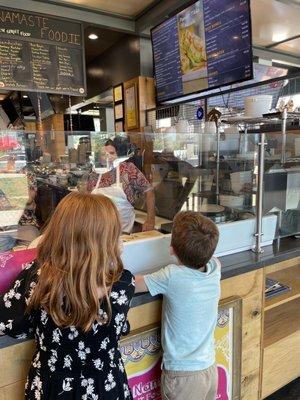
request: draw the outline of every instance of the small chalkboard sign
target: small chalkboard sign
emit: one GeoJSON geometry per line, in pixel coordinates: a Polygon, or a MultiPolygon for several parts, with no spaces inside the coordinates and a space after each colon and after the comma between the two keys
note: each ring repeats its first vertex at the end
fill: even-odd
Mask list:
{"type": "Polygon", "coordinates": [[[84,40],[82,24],[68,20],[55,18],[47,15],[23,12],[18,10],[0,8],[0,89],[32,91],[82,96],[86,94],[85,62],[84,57],[84,40]]]}

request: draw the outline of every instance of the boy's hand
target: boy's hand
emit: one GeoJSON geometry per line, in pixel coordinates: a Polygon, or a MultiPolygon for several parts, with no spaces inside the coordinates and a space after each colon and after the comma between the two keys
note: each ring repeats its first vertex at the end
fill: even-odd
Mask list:
{"type": "Polygon", "coordinates": [[[135,293],[148,292],[148,289],[145,283],[144,278],[142,275],[136,275],[135,278],[135,293]]]}

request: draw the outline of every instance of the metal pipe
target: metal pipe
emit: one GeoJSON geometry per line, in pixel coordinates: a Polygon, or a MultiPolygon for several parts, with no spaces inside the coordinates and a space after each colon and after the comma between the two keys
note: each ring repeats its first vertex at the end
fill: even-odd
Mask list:
{"type": "Polygon", "coordinates": [[[72,111],[72,107],[71,96],[69,96],[69,109],[70,125],[70,131],[73,132],[73,126],[72,111]]]}
{"type": "Polygon", "coordinates": [[[265,133],[260,133],[260,139],[258,144],[259,148],[258,155],[258,181],[257,190],[256,213],[256,230],[255,234],[256,242],[253,251],[258,254],[263,252],[261,246],[262,228],[263,206],[263,192],[264,170],[264,166],[265,148],[266,144],[265,139],[265,133]]]}
{"type": "Polygon", "coordinates": [[[217,140],[217,150],[216,169],[216,196],[217,204],[219,204],[219,178],[220,160],[220,133],[218,124],[216,122],[217,140]]]}
{"type": "Polygon", "coordinates": [[[282,138],[281,163],[284,164],[286,159],[286,134],[287,116],[287,110],[286,107],[282,113],[282,138]]]}

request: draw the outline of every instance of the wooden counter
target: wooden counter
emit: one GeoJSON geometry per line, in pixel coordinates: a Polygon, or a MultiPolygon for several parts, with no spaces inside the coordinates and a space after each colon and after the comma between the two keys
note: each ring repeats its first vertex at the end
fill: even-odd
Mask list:
{"type": "MultiPolygon", "coordinates": [[[[241,400],[259,400],[264,398],[300,375],[300,256],[294,258],[222,280],[222,301],[233,298],[242,298],[242,315],[241,334],[242,338],[241,355],[241,400]],[[266,301],[264,297],[264,284],[266,276],[273,277],[290,286],[292,290],[287,293],[266,301]]],[[[21,400],[27,372],[33,350],[33,341],[27,341],[0,349],[0,361],[2,368],[0,386],[0,400],[21,400]]],[[[161,316],[161,299],[155,299],[144,304],[136,304],[129,312],[132,333],[140,332],[160,322],[161,316]]]]}

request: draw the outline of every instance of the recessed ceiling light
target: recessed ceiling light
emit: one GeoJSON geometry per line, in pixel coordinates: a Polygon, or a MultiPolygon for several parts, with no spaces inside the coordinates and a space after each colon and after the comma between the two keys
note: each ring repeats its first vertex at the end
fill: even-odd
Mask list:
{"type": "Polygon", "coordinates": [[[90,34],[89,34],[88,38],[92,40],[94,40],[98,39],[98,36],[96,34],[92,33],[90,34]]]}

